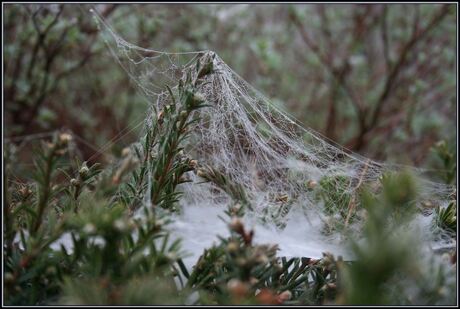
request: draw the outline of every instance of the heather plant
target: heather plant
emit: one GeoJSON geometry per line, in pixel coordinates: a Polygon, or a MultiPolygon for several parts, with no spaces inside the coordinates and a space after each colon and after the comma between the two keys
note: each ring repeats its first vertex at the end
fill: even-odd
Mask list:
{"type": "Polygon", "coordinates": [[[434,145],[431,150],[434,155],[435,166],[439,167],[438,176],[446,183],[454,183],[456,180],[456,169],[457,167],[455,151],[452,149],[452,145],[449,145],[446,141],[442,140],[434,145]]]}

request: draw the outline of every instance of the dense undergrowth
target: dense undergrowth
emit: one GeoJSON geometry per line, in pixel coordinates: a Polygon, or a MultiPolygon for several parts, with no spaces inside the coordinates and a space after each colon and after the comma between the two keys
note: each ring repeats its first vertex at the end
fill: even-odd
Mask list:
{"type": "MultiPolygon", "coordinates": [[[[191,127],[200,115],[195,112],[208,104],[199,91],[206,75],[213,74],[212,60],[205,56],[198,60],[193,72],[187,72],[175,91],[169,89],[170,102],[151,123],[139,146],[124,150],[121,162],[114,167],[89,166],[75,159],[72,135],[65,132],[58,132],[51,141],[45,142],[36,150],[33,180],[26,183],[13,181],[12,175],[17,163],[13,145],[7,145],[4,154],[4,300],[6,305],[65,305],[254,304],[315,305],[322,304],[415,305],[456,304],[456,256],[449,252],[442,256],[430,255],[425,258],[419,243],[406,227],[407,223],[420,209],[413,201],[418,193],[414,178],[406,173],[384,175],[379,193],[362,185],[356,197],[340,191],[333,185],[337,180],[324,179],[310,187],[318,192],[318,201],[323,201],[325,214],[337,218],[337,223],[325,228],[326,234],[330,229],[346,231],[350,201],[358,205],[363,221],[364,241],[351,240],[350,245],[356,258],[352,261],[344,261],[341,257],[325,252],[321,260],[305,257],[289,258],[277,256],[277,246],[254,243],[254,230],[249,230],[240,218],[253,208],[243,188],[209,166],[200,166],[198,158],[190,158],[183,148],[191,127]],[[220,238],[217,244],[205,250],[190,270],[182,261],[187,252],[182,251],[180,240],[173,240],[168,229],[172,212],[180,212],[179,201],[181,197],[180,184],[189,181],[186,173],[195,173],[204,181],[212,182],[233,199],[226,213],[230,236],[220,238]],[[68,168],[60,168],[62,161],[70,163],[68,168]],[[58,241],[68,239],[70,248],[58,241]]],[[[437,206],[433,227],[456,235],[456,196],[447,207],[437,206]]],[[[446,173],[442,175],[447,183],[455,183],[455,156],[441,142],[435,150],[446,173]]]]}

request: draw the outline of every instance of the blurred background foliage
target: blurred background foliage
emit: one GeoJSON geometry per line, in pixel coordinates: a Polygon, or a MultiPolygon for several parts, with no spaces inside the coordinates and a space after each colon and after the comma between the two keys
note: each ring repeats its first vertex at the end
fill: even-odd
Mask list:
{"type": "MultiPolygon", "coordinates": [[[[99,4],[94,7],[127,41],[144,47],[168,51],[190,51],[208,49],[216,51],[228,65],[265,94],[277,105],[308,126],[348,148],[374,159],[428,167],[436,166],[430,148],[440,140],[446,140],[448,145],[456,145],[456,6],[446,4],[327,4],[290,5],[268,4],[206,4],[196,5],[174,4],[99,4]]],[[[108,158],[96,152],[117,155],[124,146],[136,140],[148,107],[146,102],[130,83],[128,77],[116,63],[100,36],[87,4],[5,4],[4,9],[4,83],[5,137],[19,137],[66,128],[77,136],[77,148],[84,160],[105,162],[108,158]],[[107,149],[100,148],[111,140],[117,141],[107,149]]],[[[11,138],[16,144],[24,139],[11,138]]]]}

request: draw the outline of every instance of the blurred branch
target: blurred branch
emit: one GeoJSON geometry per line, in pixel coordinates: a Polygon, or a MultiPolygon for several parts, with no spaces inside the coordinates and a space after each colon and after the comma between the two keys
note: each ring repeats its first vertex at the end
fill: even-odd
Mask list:
{"type": "Polygon", "coordinates": [[[391,65],[389,53],[389,48],[388,27],[388,9],[387,5],[384,5],[383,8],[381,22],[381,37],[383,45],[383,53],[385,61],[386,69],[387,74],[391,69],[391,65]]]}
{"type": "Polygon", "coordinates": [[[338,68],[333,65],[326,56],[322,54],[318,45],[315,44],[313,40],[305,29],[302,23],[298,17],[295,13],[291,11],[289,15],[290,18],[299,31],[304,42],[310,48],[337,83],[345,92],[349,98],[355,110],[361,127],[365,126],[365,117],[364,108],[357,98],[353,94],[353,92],[346,83],[346,75],[351,68],[349,63],[350,62],[346,61],[338,68]]]}
{"type": "Polygon", "coordinates": [[[449,5],[444,5],[439,11],[432,19],[426,27],[414,33],[410,39],[405,45],[402,50],[402,51],[392,69],[386,78],[385,86],[380,95],[373,113],[370,123],[366,127],[366,131],[373,127],[377,124],[381,111],[392,90],[395,83],[400,72],[403,68],[407,60],[408,56],[416,44],[424,37],[434,28],[438,25],[441,20],[447,15],[449,9],[449,5]]]}
{"type": "MultiPolygon", "coordinates": [[[[326,122],[325,129],[325,133],[330,139],[335,140],[335,130],[337,122],[336,118],[337,118],[336,104],[335,104],[339,94],[340,86],[345,82],[346,70],[341,70],[340,74],[336,77],[340,82],[332,81],[330,99],[329,97],[328,116],[326,122]]],[[[327,63],[332,63],[331,55],[330,51],[336,50],[336,49],[331,38],[332,36],[329,27],[329,20],[325,11],[325,6],[321,5],[318,5],[317,8],[318,15],[320,16],[322,25],[321,27],[322,35],[326,40],[327,50],[326,54],[324,58],[327,59],[327,63]]]]}
{"type": "MultiPolygon", "coordinates": [[[[11,85],[9,91],[8,91],[4,94],[9,102],[9,98],[14,98],[16,94],[17,86],[17,82],[20,75],[23,63],[22,59],[23,59],[24,54],[24,50],[22,42],[21,41],[20,46],[19,53],[16,58],[13,72],[11,85]]],[[[5,68],[5,72],[7,72],[6,67],[5,68]]]]}
{"type": "Polygon", "coordinates": [[[414,18],[412,30],[413,35],[419,32],[420,24],[420,8],[417,4],[414,8],[414,18]]]}
{"type": "Polygon", "coordinates": [[[58,11],[46,28],[42,30],[37,20],[37,15],[43,9],[40,7],[32,13],[32,22],[38,36],[33,48],[31,58],[27,69],[26,76],[27,79],[31,80],[31,85],[26,95],[16,101],[23,107],[35,93],[39,94],[33,102],[30,110],[25,119],[20,117],[23,113],[22,109],[17,110],[13,115],[15,119],[29,127],[30,123],[35,117],[46,95],[46,89],[48,85],[50,69],[54,59],[56,56],[67,33],[68,28],[65,29],[61,35],[55,48],[50,53],[47,49],[45,42],[48,35],[51,30],[57,23],[63,11],[63,5],[59,5],[58,11]],[[41,47],[45,55],[44,74],[39,87],[38,85],[39,79],[32,78],[32,73],[36,67],[36,60],[39,59],[38,54],[41,47]]]}
{"type": "MultiPolygon", "coordinates": [[[[383,56],[385,60],[386,70],[386,76],[384,77],[383,88],[374,103],[370,115],[367,115],[367,109],[351,87],[347,83],[347,77],[351,71],[351,67],[348,59],[344,58],[341,65],[335,65],[328,53],[322,51],[320,47],[310,35],[302,23],[298,15],[293,11],[290,12],[289,17],[298,30],[303,41],[319,60],[322,65],[334,79],[328,111],[328,117],[326,125],[326,136],[333,138],[336,119],[335,107],[337,92],[336,86],[342,88],[347,96],[350,100],[357,116],[359,127],[357,135],[348,142],[347,146],[357,151],[363,148],[366,144],[366,138],[371,131],[377,126],[382,115],[382,110],[388,100],[396,88],[400,86],[397,82],[401,73],[411,61],[410,56],[419,42],[442,21],[449,11],[449,5],[443,5],[433,16],[423,29],[420,24],[420,14],[418,6],[415,10],[411,24],[411,34],[409,39],[402,47],[399,54],[393,63],[390,56],[388,29],[388,12],[389,8],[385,5],[382,12],[380,23],[381,39],[383,43],[383,56]]],[[[362,40],[363,33],[371,26],[364,24],[364,16],[370,15],[367,9],[362,15],[357,15],[358,20],[355,24],[355,30],[353,33],[356,41],[362,40]]],[[[318,13],[323,24],[327,23],[326,15],[322,6],[318,8],[318,13]]],[[[331,39],[328,33],[327,25],[323,25],[322,32],[325,39],[331,39]]],[[[328,49],[332,49],[330,42],[327,42],[328,49]]],[[[379,22],[376,17],[375,22],[379,22]]],[[[374,22],[373,26],[377,26],[374,22]]]]}
{"type": "MultiPolygon", "coordinates": [[[[57,88],[60,81],[65,77],[73,73],[86,64],[95,53],[91,51],[95,41],[98,28],[94,28],[95,31],[88,31],[89,28],[83,23],[76,24],[73,22],[65,25],[59,33],[54,33],[61,16],[63,16],[64,7],[61,3],[51,19],[44,28],[40,23],[38,18],[41,11],[45,9],[42,5],[31,13],[30,7],[25,7],[31,17],[33,28],[37,34],[36,38],[31,49],[30,58],[28,65],[25,71],[25,78],[29,81],[30,86],[27,92],[16,98],[17,79],[20,77],[22,69],[22,60],[26,47],[21,48],[18,57],[15,62],[15,68],[13,72],[13,82],[9,91],[9,97],[19,105],[27,109],[21,108],[12,112],[12,116],[15,122],[23,125],[21,134],[25,134],[27,131],[32,130],[31,125],[48,95],[57,88]],[[60,72],[54,72],[53,65],[61,55],[69,32],[74,26],[78,26],[80,31],[88,35],[88,39],[92,38],[80,54],[82,55],[81,59],[74,65],[60,72]],[[48,38],[55,34],[56,39],[52,41],[48,38]],[[38,66],[39,62],[43,63],[43,66],[38,66]],[[43,57],[40,57],[40,53],[43,53],[43,57]],[[38,71],[40,74],[36,76],[38,71]]],[[[115,4],[105,6],[101,14],[106,18],[113,13],[118,6],[115,4]]]]}
{"type": "Polygon", "coordinates": [[[57,22],[59,17],[63,11],[63,7],[61,4],[58,11],[49,25],[45,29],[44,31],[41,30],[39,25],[37,21],[37,15],[43,7],[38,8],[32,15],[32,21],[35,29],[38,34],[38,37],[33,49],[31,60],[27,72],[27,78],[30,79],[32,70],[35,66],[35,62],[37,58],[37,54],[41,46],[44,50],[46,48],[44,44],[46,37],[51,29],[52,29],[57,22]]]}
{"type": "Polygon", "coordinates": [[[111,15],[120,4],[109,4],[111,5],[107,5],[103,11],[101,15],[105,18],[106,18],[111,15]]]}
{"type": "MultiPolygon", "coordinates": [[[[417,44],[422,39],[442,21],[449,11],[449,5],[443,5],[441,9],[437,12],[424,29],[418,29],[417,25],[412,29],[419,30],[414,32],[408,42],[404,45],[398,58],[386,77],[383,89],[377,100],[375,107],[369,122],[365,124],[365,125],[356,137],[349,143],[349,147],[356,151],[362,149],[366,142],[365,140],[366,134],[378,124],[382,109],[394,88],[398,77],[400,73],[405,66],[409,55],[417,44]]],[[[417,24],[419,19],[414,19],[417,24]]]]}

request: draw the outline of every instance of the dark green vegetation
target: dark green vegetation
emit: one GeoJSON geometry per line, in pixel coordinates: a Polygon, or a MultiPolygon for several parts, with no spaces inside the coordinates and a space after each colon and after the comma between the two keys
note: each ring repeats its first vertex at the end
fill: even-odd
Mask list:
{"type": "MultiPolygon", "coordinates": [[[[113,60],[102,55],[104,47],[96,43],[96,31],[84,14],[72,13],[72,7],[59,5],[43,7],[12,5],[6,9],[5,100],[7,135],[28,134],[68,124],[74,132],[59,131],[27,155],[12,140],[4,145],[3,205],[4,269],[4,300],[7,305],[83,304],[88,305],[221,304],[292,304],[297,305],[344,304],[421,304],[456,304],[455,259],[442,262],[436,256],[425,262],[417,242],[405,228],[407,222],[421,210],[412,202],[418,194],[414,179],[406,173],[385,175],[379,192],[363,185],[355,196],[343,191],[347,178],[321,179],[315,189],[327,215],[339,218],[332,229],[346,229],[352,202],[362,211],[364,240],[349,242],[357,260],[350,262],[327,253],[318,261],[307,257],[287,258],[278,256],[274,246],[253,243],[256,231],[248,230],[239,217],[251,209],[250,201],[243,188],[212,167],[196,165],[200,158],[189,158],[182,148],[199,110],[207,106],[199,90],[207,74],[214,74],[208,55],[200,58],[194,72],[188,72],[175,92],[169,89],[169,102],[150,124],[139,145],[124,150],[120,142],[110,150],[120,164],[109,164],[81,141],[96,143],[108,140],[119,133],[115,120],[135,119],[137,95],[115,84],[126,84],[125,77],[104,67],[113,67],[113,60]],[[183,175],[191,171],[225,191],[234,201],[226,213],[230,235],[206,250],[190,270],[184,263],[180,240],[173,239],[167,228],[173,212],[179,211],[180,184],[189,180],[183,175]],[[60,238],[67,238],[73,249],[55,245],[60,238]],[[132,216],[138,210],[144,213],[141,218],[132,216]],[[23,164],[31,157],[33,166],[23,164]]],[[[333,119],[320,119],[332,138],[340,129],[332,127],[341,119],[347,135],[357,136],[354,146],[377,154],[382,147],[369,142],[396,135],[400,144],[408,148],[414,138],[418,142],[414,152],[425,158],[427,150],[449,127],[423,123],[425,109],[416,105],[437,84],[424,74],[416,84],[407,108],[398,100],[408,94],[401,85],[412,81],[409,68],[436,72],[444,70],[440,102],[444,103],[452,82],[449,67],[452,55],[444,54],[433,69],[431,53],[423,69],[408,56],[429,43],[427,38],[434,33],[453,32],[448,20],[454,17],[448,6],[418,7],[408,20],[392,6],[347,6],[345,10],[335,7],[312,7],[321,17],[311,22],[324,24],[324,39],[317,47],[305,32],[296,46],[304,41],[314,53],[305,62],[314,68],[309,74],[328,81],[334,91],[311,95],[310,110],[330,95],[333,119]],[[349,80],[357,80],[355,87],[371,99],[375,97],[374,87],[361,84],[367,75],[362,67],[345,70],[349,54],[331,47],[335,35],[348,30],[339,23],[343,14],[355,16],[353,26],[359,29],[348,50],[364,50],[363,42],[374,38],[372,30],[386,32],[388,53],[385,60],[389,75],[374,85],[384,85],[373,106],[356,105],[356,115],[342,103],[355,96],[347,92],[349,80]],[[385,121],[398,105],[400,114],[411,119],[407,127],[385,121]],[[336,50],[345,67],[332,61],[331,55],[323,55],[323,50],[336,50]],[[374,116],[355,127],[368,108],[374,116]],[[435,135],[423,135],[432,129],[435,135]],[[402,47],[404,54],[394,54],[402,47]]],[[[170,44],[169,48],[194,49],[206,38],[213,42],[221,41],[220,30],[227,34],[228,44],[233,43],[236,24],[230,22],[217,31],[211,30],[219,17],[204,18],[208,12],[202,7],[190,9],[190,18],[167,28],[169,14],[182,8],[162,8],[152,13],[156,18],[135,18],[143,6],[107,6],[102,14],[117,17],[121,26],[135,30],[140,42],[156,40],[160,42],[189,28],[194,31],[170,44]]],[[[303,29],[301,23],[311,12],[300,7],[295,14],[288,7],[280,9],[291,22],[280,42],[269,41],[266,33],[251,46],[258,62],[262,84],[275,80],[290,81],[289,85],[269,85],[276,95],[290,103],[300,80],[288,67],[280,67],[279,50],[290,31],[303,29]]],[[[450,184],[456,184],[456,156],[446,141],[432,147],[438,178],[450,184]]],[[[456,235],[456,195],[447,207],[436,205],[433,228],[456,235]]],[[[432,111],[441,120],[449,114],[450,106],[432,111]]],[[[443,40],[433,35],[431,40],[450,46],[450,35],[443,40]]],[[[302,102],[312,94],[305,93],[296,99],[302,102]]],[[[129,123],[119,123],[120,128],[127,128],[129,123]]],[[[270,13],[276,11],[274,7],[265,9],[270,13]]]]}

